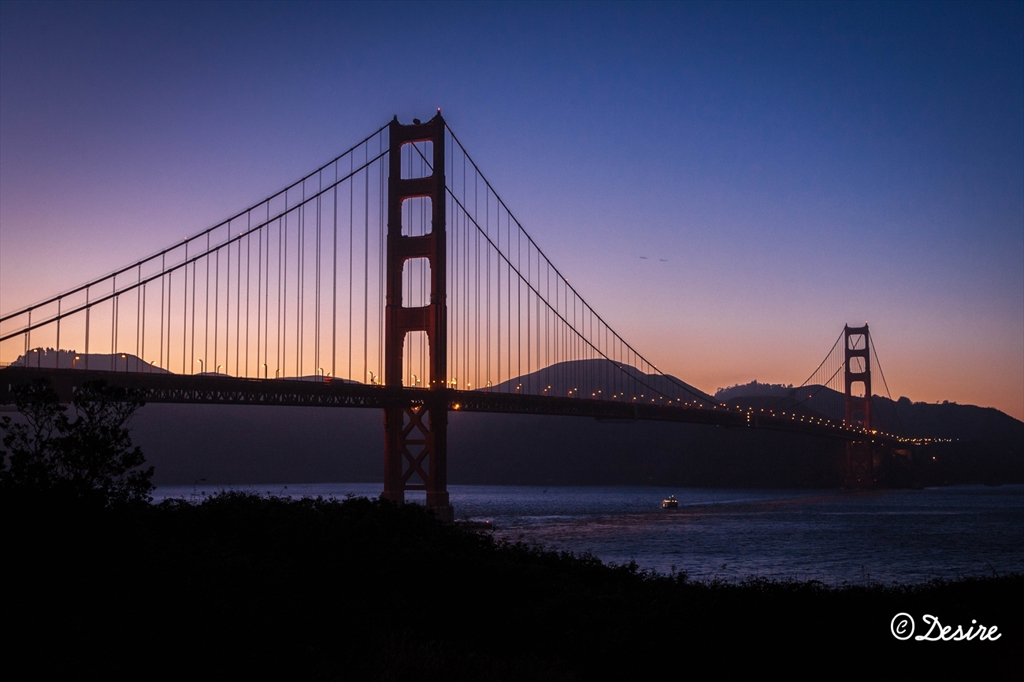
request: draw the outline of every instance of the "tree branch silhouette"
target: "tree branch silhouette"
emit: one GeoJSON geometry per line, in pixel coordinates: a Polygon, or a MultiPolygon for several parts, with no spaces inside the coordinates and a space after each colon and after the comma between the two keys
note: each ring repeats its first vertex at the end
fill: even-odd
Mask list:
{"type": "Polygon", "coordinates": [[[76,391],[70,407],[63,406],[51,385],[45,380],[15,388],[15,404],[22,417],[19,422],[5,416],[0,422],[3,448],[0,452],[0,491],[9,496],[60,497],[94,501],[106,506],[151,502],[153,467],[144,468],[145,458],[140,448],[132,445],[128,425],[134,414],[143,404],[138,393],[99,382],[89,382],[76,391]]]}

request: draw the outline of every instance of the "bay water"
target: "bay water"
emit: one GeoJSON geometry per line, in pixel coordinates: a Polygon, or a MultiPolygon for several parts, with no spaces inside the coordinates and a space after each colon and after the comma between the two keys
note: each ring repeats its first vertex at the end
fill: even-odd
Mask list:
{"type": "MultiPolygon", "coordinates": [[[[682,572],[694,579],[722,579],[734,581],[757,577],[821,581],[827,584],[891,582],[907,584],[962,577],[1024,573],[1024,485],[939,487],[920,490],[790,490],[672,489],[642,486],[564,487],[450,485],[451,500],[458,520],[492,521],[494,538],[540,545],[545,549],[592,554],[606,563],[635,563],[642,569],[663,573],[682,572]],[[671,493],[680,501],[677,510],[663,510],[660,502],[671,493]]],[[[314,484],[226,486],[161,486],[154,492],[154,502],[176,497],[197,502],[224,489],[297,498],[378,497],[383,485],[362,483],[318,483],[314,484]]]]}

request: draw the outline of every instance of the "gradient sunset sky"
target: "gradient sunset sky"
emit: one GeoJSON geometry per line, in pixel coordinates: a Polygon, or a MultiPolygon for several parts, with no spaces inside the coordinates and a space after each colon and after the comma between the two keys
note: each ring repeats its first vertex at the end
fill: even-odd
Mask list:
{"type": "Polygon", "coordinates": [[[845,325],[868,321],[893,397],[993,406],[1024,420],[1024,3],[439,3],[24,3],[0,1],[0,312],[10,312],[168,246],[251,205],[338,154],[391,119],[430,118],[437,106],[526,229],[598,313],[659,367],[706,391],[751,380],[798,384],[815,368],[845,325]]]}

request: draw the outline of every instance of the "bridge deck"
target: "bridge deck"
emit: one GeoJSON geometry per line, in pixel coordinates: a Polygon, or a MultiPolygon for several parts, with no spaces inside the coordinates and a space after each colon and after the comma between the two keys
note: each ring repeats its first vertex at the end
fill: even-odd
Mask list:
{"type": "MultiPolygon", "coordinates": [[[[89,381],[103,380],[109,384],[138,391],[146,403],[170,403],[368,408],[409,407],[440,399],[453,411],[588,417],[600,420],[655,421],[701,424],[733,428],[749,428],[794,432],[841,440],[864,440],[864,434],[840,428],[830,423],[820,424],[808,417],[748,413],[722,408],[700,408],[630,402],[445,389],[428,390],[390,387],[334,380],[251,379],[212,375],[191,375],[119,372],[75,369],[29,368],[12,366],[0,370],[0,405],[13,403],[12,388],[41,379],[48,379],[62,401],[69,402],[76,388],[89,381]]],[[[872,440],[887,441],[886,437],[877,434],[872,440]]]]}

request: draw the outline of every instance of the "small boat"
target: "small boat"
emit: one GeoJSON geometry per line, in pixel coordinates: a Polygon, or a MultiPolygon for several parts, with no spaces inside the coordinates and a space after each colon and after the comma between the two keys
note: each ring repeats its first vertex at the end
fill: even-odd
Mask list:
{"type": "Polygon", "coordinates": [[[678,508],[678,501],[673,494],[667,498],[663,499],[662,504],[662,509],[674,509],[678,508]]]}

